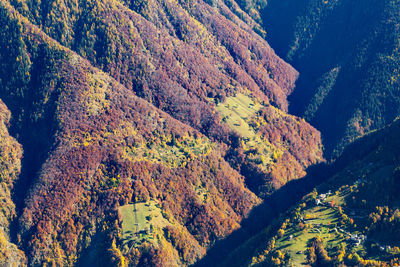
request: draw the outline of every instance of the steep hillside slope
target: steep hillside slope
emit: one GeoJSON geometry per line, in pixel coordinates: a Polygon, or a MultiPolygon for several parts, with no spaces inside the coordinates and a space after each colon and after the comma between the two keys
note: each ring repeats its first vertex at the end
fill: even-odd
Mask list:
{"type": "MultiPolygon", "coordinates": [[[[306,123],[292,116],[283,116],[283,112],[274,112],[275,120],[283,120],[286,126],[274,131],[277,139],[282,139],[283,145],[271,142],[268,138],[268,133],[259,130],[251,124],[252,119],[262,120],[260,113],[253,113],[253,117],[240,118],[240,126],[247,128],[254,140],[263,143],[264,149],[256,150],[240,142],[250,137],[245,133],[235,129],[234,115],[226,114],[217,108],[219,104],[238,100],[237,96],[243,95],[253,98],[269,112],[273,106],[286,112],[288,104],[286,98],[291,92],[298,74],[292,67],[276,56],[266,41],[251,30],[259,25],[248,16],[232,1],[214,1],[210,3],[202,1],[122,1],[52,1],[43,3],[33,0],[25,1],[9,1],[17,10],[49,35],[87,59],[94,65],[109,74],[126,87],[175,118],[195,128],[214,140],[222,141],[233,148],[228,154],[229,160],[243,174],[248,178],[248,185],[261,196],[265,195],[289,180],[304,176],[305,168],[322,160],[322,149],[319,133],[306,123]],[[283,138],[293,134],[290,145],[283,138]],[[296,128],[304,129],[301,134],[297,134],[296,128]],[[290,150],[288,146],[294,146],[296,151],[290,150]]],[[[253,109],[249,101],[246,109],[253,109]]]]}
{"type": "Polygon", "coordinates": [[[369,134],[357,140],[346,149],[335,165],[337,170],[326,182],[319,186],[288,212],[282,216],[278,225],[262,232],[246,245],[255,245],[256,239],[258,248],[252,260],[246,264],[266,266],[279,266],[286,264],[320,266],[383,266],[391,266],[398,265],[400,260],[400,234],[399,230],[400,216],[399,180],[400,160],[399,154],[400,146],[398,137],[400,133],[400,121],[396,120],[390,125],[381,130],[369,134]]]}
{"type": "Polygon", "coordinates": [[[4,184],[4,197],[10,209],[4,212],[4,237],[1,241],[1,255],[31,266],[41,266],[45,264],[95,266],[153,265],[158,266],[190,265],[201,258],[212,244],[240,227],[240,222],[260,200],[258,196],[265,196],[292,179],[303,177],[307,167],[323,160],[320,133],[303,120],[285,113],[287,106],[286,98],[293,88],[297,72],[278,57],[264,40],[251,30],[259,25],[233,2],[173,1],[28,1],[0,0],[0,98],[4,103],[4,122],[10,119],[9,131],[16,141],[3,130],[6,141],[0,151],[10,152],[6,163],[15,167],[4,184]]]}
{"type": "MultiPolygon", "coordinates": [[[[133,264],[189,264],[205,254],[205,248],[216,239],[226,235],[238,227],[240,221],[259,200],[252,192],[245,188],[243,178],[227,164],[223,158],[224,149],[219,143],[214,143],[197,131],[179,122],[135,95],[106,74],[91,66],[89,62],[54,41],[16,12],[6,3],[2,2],[0,9],[1,24],[6,26],[1,29],[2,86],[0,96],[12,111],[12,133],[17,136],[24,148],[22,172],[14,194],[18,210],[21,214],[14,238],[20,240],[19,247],[25,251],[30,265],[37,266],[46,263],[96,265],[110,266],[129,262],[133,264]],[[157,201],[158,218],[146,218],[151,233],[143,234],[140,228],[137,232],[123,233],[123,226],[128,218],[122,214],[118,215],[118,207],[133,203],[149,203],[157,201]],[[165,223],[162,228],[158,223],[159,219],[165,223]]],[[[20,155],[19,146],[15,145],[16,154],[7,163],[15,159],[15,170],[11,169],[11,176],[17,176],[20,155]]],[[[5,215],[7,221],[14,218],[11,211],[5,215]]],[[[6,178],[6,186],[11,187],[12,177],[6,178]]],[[[6,200],[10,198],[9,188],[5,188],[6,200]]],[[[144,212],[135,207],[134,213],[144,212]]],[[[10,150],[4,142],[4,151],[10,150]]],[[[15,253],[14,247],[6,253],[15,253]]]]}
{"type": "Polygon", "coordinates": [[[267,34],[266,38],[277,52],[301,73],[294,92],[290,97],[290,111],[304,118],[322,132],[327,155],[336,155],[342,151],[345,146],[357,137],[371,130],[381,128],[400,114],[400,99],[398,75],[399,53],[399,2],[390,0],[325,1],[269,0],[267,6],[261,12],[267,34]]]}
{"type": "Polygon", "coordinates": [[[20,144],[13,138],[9,135],[7,127],[9,124],[11,113],[0,99],[0,181],[0,199],[1,203],[0,218],[0,265],[4,266],[21,265],[26,264],[26,259],[24,253],[18,249],[16,245],[10,242],[10,222],[17,217],[16,216],[15,206],[11,197],[11,192],[17,179],[21,169],[21,165],[22,149],[20,144]]]}
{"type": "Polygon", "coordinates": [[[95,65],[109,73],[129,89],[133,89],[141,96],[180,119],[187,121],[195,127],[209,131],[214,118],[206,97],[217,97],[220,101],[236,92],[242,92],[246,89],[260,97],[261,101],[270,101],[283,109],[287,108],[286,96],[291,92],[298,73],[273,53],[272,49],[225,5],[220,1],[216,1],[216,8],[202,1],[193,1],[189,3],[170,1],[149,1],[145,3],[138,1],[131,1],[125,5],[116,1],[96,1],[92,4],[85,1],[71,2],[47,2],[41,5],[35,0],[15,3],[16,8],[34,23],[40,26],[49,35],[88,59],[95,65]],[[193,106],[205,110],[200,114],[195,112],[193,106]],[[269,98],[261,97],[264,92],[269,98]]]}

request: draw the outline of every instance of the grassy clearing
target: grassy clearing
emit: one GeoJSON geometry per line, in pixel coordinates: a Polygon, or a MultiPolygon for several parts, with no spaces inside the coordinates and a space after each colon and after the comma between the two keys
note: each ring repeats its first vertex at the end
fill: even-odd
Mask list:
{"type": "MultiPolygon", "coordinates": [[[[222,122],[227,124],[229,128],[238,133],[242,137],[243,143],[243,148],[247,151],[249,151],[248,155],[248,159],[253,161],[263,169],[267,169],[274,159],[274,153],[277,149],[272,146],[268,141],[262,138],[250,123],[252,117],[257,116],[257,112],[263,108],[263,106],[255,101],[251,97],[239,93],[233,97],[228,97],[224,103],[220,103],[216,106],[216,110],[221,114],[222,122]]],[[[280,154],[278,151],[275,155],[280,154]]]]}
{"type": "Polygon", "coordinates": [[[248,123],[249,119],[257,113],[263,106],[255,102],[249,97],[242,94],[238,94],[234,97],[228,97],[224,103],[221,103],[216,106],[217,111],[222,115],[223,121],[227,123],[230,128],[240,134],[242,137],[251,139],[256,136],[254,129],[248,123]]]}
{"type": "Polygon", "coordinates": [[[163,217],[160,206],[156,201],[150,200],[149,202],[143,203],[130,204],[119,207],[119,213],[122,218],[122,238],[124,245],[134,246],[138,246],[142,243],[146,241],[152,241],[155,237],[155,232],[170,224],[168,220],[163,217]]]}
{"type": "Polygon", "coordinates": [[[160,137],[161,143],[151,144],[137,143],[135,146],[125,147],[125,152],[123,157],[132,161],[145,160],[157,163],[162,163],[172,167],[178,167],[183,166],[188,162],[199,156],[208,155],[215,146],[205,137],[200,138],[188,137],[182,137],[180,142],[172,137],[170,136],[165,138],[160,137]]]}
{"type": "MultiPolygon", "coordinates": [[[[331,257],[336,254],[341,244],[346,244],[348,249],[361,255],[366,254],[366,249],[362,244],[357,246],[349,240],[351,236],[363,234],[357,224],[345,223],[343,219],[344,215],[348,217],[356,217],[360,215],[359,211],[355,211],[347,208],[345,213],[340,213],[338,207],[345,203],[345,199],[349,196],[352,189],[355,190],[358,184],[357,182],[352,186],[344,186],[331,195],[327,196],[321,205],[317,205],[312,201],[306,201],[300,204],[301,212],[297,214],[299,218],[292,217],[289,222],[283,236],[276,239],[274,251],[280,250],[289,256],[294,266],[306,265],[308,242],[315,237],[320,237],[324,242],[326,250],[331,257]],[[334,204],[332,207],[330,203],[334,204]]],[[[366,219],[360,216],[361,219],[353,220],[362,225],[362,221],[366,219]]]]}
{"type": "Polygon", "coordinates": [[[312,217],[303,221],[309,226],[305,229],[301,229],[297,226],[293,226],[288,229],[282,237],[276,240],[276,250],[284,251],[289,254],[295,267],[306,264],[306,256],[307,244],[313,237],[321,237],[327,245],[328,248],[333,248],[338,246],[344,240],[344,236],[339,232],[334,230],[336,224],[339,220],[339,216],[336,210],[323,206],[317,206],[307,210],[302,214],[305,218],[311,215],[312,217]]]}

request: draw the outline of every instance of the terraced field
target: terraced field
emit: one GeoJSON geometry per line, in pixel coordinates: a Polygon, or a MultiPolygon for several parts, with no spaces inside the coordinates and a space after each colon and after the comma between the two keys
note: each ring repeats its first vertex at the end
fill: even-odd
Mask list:
{"type": "Polygon", "coordinates": [[[261,104],[254,102],[252,98],[242,94],[238,94],[233,97],[228,97],[225,102],[218,104],[216,108],[220,113],[223,119],[222,120],[232,129],[239,133],[242,137],[252,139],[256,137],[256,134],[253,128],[249,125],[248,120],[253,116],[263,107],[261,104]]]}
{"type": "Polygon", "coordinates": [[[154,240],[158,231],[171,223],[163,217],[159,204],[155,200],[151,200],[144,203],[139,203],[124,205],[119,208],[119,213],[122,218],[122,239],[124,244],[130,247],[135,246],[139,246],[142,242],[154,240]]]}
{"type": "Polygon", "coordinates": [[[263,108],[263,105],[253,100],[253,98],[243,94],[237,94],[236,96],[227,98],[225,102],[219,103],[216,107],[217,111],[221,114],[222,122],[226,123],[229,127],[231,129],[238,133],[242,138],[245,150],[254,150],[250,156],[249,154],[249,159],[260,164],[263,169],[266,169],[271,162],[274,154],[275,148],[257,132],[250,122],[253,117],[257,116],[257,112],[263,108]]]}
{"type": "Polygon", "coordinates": [[[191,137],[183,137],[181,142],[177,141],[174,137],[168,136],[170,137],[160,137],[162,143],[156,144],[137,143],[133,146],[127,147],[125,149],[124,158],[134,161],[145,160],[152,162],[165,164],[171,167],[178,167],[183,165],[199,156],[206,156],[211,152],[214,146],[206,137],[197,138],[191,137]]]}

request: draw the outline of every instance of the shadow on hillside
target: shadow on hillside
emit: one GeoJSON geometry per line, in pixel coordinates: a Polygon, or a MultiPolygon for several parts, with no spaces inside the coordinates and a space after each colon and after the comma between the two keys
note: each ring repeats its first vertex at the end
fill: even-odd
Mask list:
{"type": "Polygon", "coordinates": [[[221,266],[223,262],[228,256],[233,251],[253,236],[258,233],[271,223],[278,216],[300,200],[303,196],[312,190],[316,186],[324,181],[333,174],[333,172],[339,168],[338,164],[328,165],[330,164],[320,164],[315,166],[308,168],[306,177],[298,180],[293,180],[267,197],[265,199],[262,204],[254,208],[246,219],[243,220],[240,228],[225,238],[216,242],[208,251],[205,257],[195,264],[194,266],[221,266]]]}

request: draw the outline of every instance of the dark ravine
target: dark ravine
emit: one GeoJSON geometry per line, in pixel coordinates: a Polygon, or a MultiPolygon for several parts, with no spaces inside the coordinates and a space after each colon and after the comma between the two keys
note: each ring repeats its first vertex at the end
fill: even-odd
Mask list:
{"type": "MultiPolygon", "coordinates": [[[[53,144],[56,125],[54,119],[56,111],[54,103],[58,100],[57,90],[54,92],[48,92],[47,82],[54,82],[55,86],[60,86],[55,78],[56,67],[51,64],[57,55],[51,55],[45,54],[45,50],[40,47],[32,55],[32,61],[27,59],[26,54],[23,53],[25,44],[20,41],[22,37],[21,29],[17,22],[13,21],[10,27],[12,30],[2,31],[2,39],[0,57],[3,62],[8,62],[7,58],[14,56],[21,57],[21,64],[12,66],[11,64],[7,67],[3,66],[2,70],[7,72],[12,71],[16,72],[16,76],[10,75],[2,81],[4,88],[0,92],[0,97],[11,110],[10,133],[22,146],[23,150],[23,155],[21,161],[21,172],[13,187],[12,194],[12,199],[15,204],[15,211],[17,215],[10,225],[10,238],[13,243],[18,244],[20,227],[18,221],[23,211],[26,198],[31,187],[35,182],[39,175],[40,170],[50,151],[53,144]],[[48,99],[45,104],[41,104],[45,95],[48,99]],[[26,75],[27,69],[31,72],[30,76],[26,75]],[[47,73],[48,69],[53,72],[47,73]],[[33,60],[34,64],[30,64],[33,60]]],[[[2,25],[8,23],[3,13],[2,20],[2,25]]],[[[20,249],[25,245],[20,244],[20,249]]],[[[1,13],[6,11],[2,8],[1,13]]]]}
{"type": "Polygon", "coordinates": [[[266,38],[276,52],[300,72],[300,76],[293,94],[289,97],[291,113],[303,117],[322,132],[326,158],[337,157],[342,152],[346,145],[369,131],[378,129],[392,122],[400,113],[400,96],[398,88],[397,67],[399,59],[398,48],[398,36],[400,35],[398,27],[400,6],[398,2],[389,0],[323,1],[287,0],[289,1],[269,0],[266,8],[260,11],[267,34],[266,38]]]}

